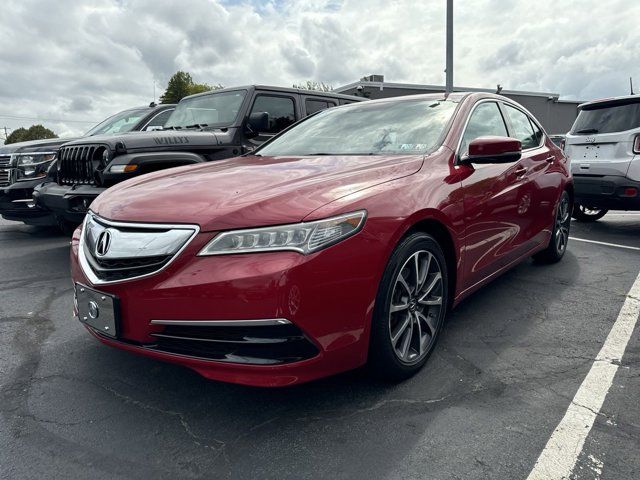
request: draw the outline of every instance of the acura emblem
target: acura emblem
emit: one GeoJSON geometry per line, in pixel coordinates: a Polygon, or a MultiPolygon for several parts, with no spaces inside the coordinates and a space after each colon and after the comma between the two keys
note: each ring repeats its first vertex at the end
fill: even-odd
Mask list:
{"type": "Polygon", "coordinates": [[[111,232],[107,229],[100,233],[98,240],[96,244],[95,251],[96,255],[101,257],[107,254],[109,250],[111,243],[111,232]]]}

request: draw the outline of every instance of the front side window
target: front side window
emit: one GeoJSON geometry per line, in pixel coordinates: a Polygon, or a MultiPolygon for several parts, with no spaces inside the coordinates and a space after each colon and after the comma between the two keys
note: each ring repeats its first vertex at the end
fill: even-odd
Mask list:
{"type": "Polygon", "coordinates": [[[509,105],[505,105],[513,130],[512,137],[521,141],[523,150],[536,147],[540,145],[540,141],[539,138],[534,131],[531,123],[527,115],[521,111],[509,105]]]}
{"type": "Polygon", "coordinates": [[[294,123],[296,119],[295,110],[295,106],[293,98],[289,97],[280,97],[274,96],[258,95],[255,100],[250,114],[261,113],[266,113],[269,115],[268,120],[268,129],[259,133],[277,133],[294,123]]]}
{"type": "Polygon", "coordinates": [[[165,124],[173,112],[173,109],[168,109],[158,114],[145,126],[145,130],[148,130],[160,127],[164,127],[165,124]]]}
{"type": "Polygon", "coordinates": [[[327,109],[305,120],[257,151],[262,155],[274,156],[325,155],[363,155],[424,154],[434,149],[440,142],[442,135],[458,104],[457,102],[439,99],[399,100],[395,99],[391,101],[356,103],[352,105],[327,109]]]}
{"type": "Polygon", "coordinates": [[[201,95],[193,97],[188,97],[180,101],[172,114],[166,123],[165,128],[211,127],[227,127],[233,124],[238,116],[243,101],[246,95],[246,90],[237,90],[201,95]]]}
{"type": "Polygon", "coordinates": [[[87,136],[101,135],[122,133],[130,131],[136,126],[143,117],[149,113],[149,108],[145,108],[141,109],[133,109],[120,112],[108,118],[94,127],[84,135],[87,136]]]}
{"type": "Polygon", "coordinates": [[[467,153],[469,144],[474,140],[483,136],[508,136],[507,128],[497,103],[493,102],[485,102],[478,105],[473,111],[466,127],[462,140],[459,154],[463,155],[467,153]]]}

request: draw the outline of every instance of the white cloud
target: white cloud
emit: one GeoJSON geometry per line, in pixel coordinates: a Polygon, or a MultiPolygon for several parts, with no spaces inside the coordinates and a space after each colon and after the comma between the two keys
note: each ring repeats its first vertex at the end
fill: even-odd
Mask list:
{"type": "MultiPolygon", "coordinates": [[[[380,0],[243,1],[189,0],[174,2],[154,0],[3,0],[0,10],[0,114],[51,119],[99,120],[121,109],[150,102],[155,79],[160,94],[170,75],[180,68],[191,72],[197,81],[230,85],[254,83],[289,85],[310,79],[339,86],[371,73],[383,73],[388,81],[441,84],[444,80],[444,1],[380,0]]],[[[628,76],[635,76],[640,89],[640,68],[634,54],[640,39],[637,21],[640,16],[640,4],[632,0],[573,0],[564,2],[513,0],[458,0],[455,6],[455,83],[466,87],[492,87],[499,83],[505,88],[556,92],[567,98],[587,99],[628,93],[628,76]]],[[[79,123],[42,121],[60,134],[77,134],[91,126],[79,123]]],[[[0,126],[16,127],[34,122],[0,118],[0,126]]]]}

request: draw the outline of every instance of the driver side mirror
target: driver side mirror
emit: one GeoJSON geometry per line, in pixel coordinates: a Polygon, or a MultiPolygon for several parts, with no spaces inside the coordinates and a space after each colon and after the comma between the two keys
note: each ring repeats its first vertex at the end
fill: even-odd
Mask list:
{"type": "Polygon", "coordinates": [[[249,115],[245,125],[245,133],[249,139],[256,136],[261,132],[267,131],[269,127],[269,116],[268,112],[256,112],[249,115]]]}
{"type": "Polygon", "coordinates": [[[460,164],[492,164],[511,163],[521,159],[522,146],[520,141],[514,138],[497,136],[485,136],[477,138],[470,143],[468,149],[468,153],[461,157],[459,161],[460,164]]]}

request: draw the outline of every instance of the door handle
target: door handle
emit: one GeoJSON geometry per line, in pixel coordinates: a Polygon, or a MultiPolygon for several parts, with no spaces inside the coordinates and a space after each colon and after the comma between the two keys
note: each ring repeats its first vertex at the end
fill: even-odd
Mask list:
{"type": "Polygon", "coordinates": [[[552,163],[556,160],[555,156],[550,156],[545,159],[545,161],[548,163],[552,163]]]}
{"type": "Polygon", "coordinates": [[[524,176],[527,172],[527,168],[522,166],[521,166],[517,168],[516,169],[514,172],[515,175],[520,178],[524,176]]]}

